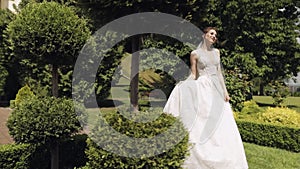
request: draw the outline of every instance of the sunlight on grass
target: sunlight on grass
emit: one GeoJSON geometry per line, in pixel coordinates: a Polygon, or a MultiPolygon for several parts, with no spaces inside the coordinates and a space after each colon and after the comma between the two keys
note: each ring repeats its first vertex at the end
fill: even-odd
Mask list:
{"type": "Polygon", "coordinates": [[[300,169],[300,153],[295,153],[284,150],[274,148],[266,147],[248,143],[244,143],[249,169],[300,169]]]}
{"type": "MultiPolygon", "coordinates": [[[[285,100],[283,105],[295,110],[298,112],[300,112],[300,97],[287,97],[289,98],[285,98],[287,99],[285,100]]],[[[253,98],[259,105],[264,107],[269,106],[273,106],[273,100],[271,96],[253,96],[253,98]]]]}

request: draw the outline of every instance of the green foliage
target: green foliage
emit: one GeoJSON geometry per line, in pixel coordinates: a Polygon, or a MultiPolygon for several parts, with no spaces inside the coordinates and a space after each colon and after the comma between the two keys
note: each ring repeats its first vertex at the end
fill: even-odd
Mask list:
{"type": "Polygon", "coordinates": [[[283,108],[275,107],[277,108],[268,107],[264,112],[260,114],[259,119],[263,121],[264,122],[271,123],[279,125],[288,126],[300,127],[300,114],[294,110],[287,108],[283,108]]]}
{"type": "Polygon", "coordinates": [[[23,103],[24,103],[25,105],[28,100],[33,98],[34,96],[35,98],[35,94],[33,93],[28,85],[23,86],[21,89],[20,88],[16,96],[14,103],[15,104],[10,106],[13,108],[16,106],[18,106],[23,103]]]}
{"type": "MultiPolygon", "coordinates": [[[[38,146],[31,144],[10,144],[6,145],[0,145],[0,168],[3,169],[50,169],[50,153],[48,148],[43,145],[38,146]]],[[[68,169],[85,165],[87,159],[84,152],[86,145],[87,135],[76,135],[62,141],[60,145],[60,169],[68,169]]]]}
{"type": "Polygon", "coordinates": [[[30,59],[32,63],[41,63],[61,65],[73,64],[79,51],[82,47],[90,33],[84,20],[78,17],[72,9],[54,2],[45,2],[41,3],[30,3],[19,13],[14,21],[10,22],[7,30],[14,54],[21,59],[30,59]]]}
{"type": "Polygon", "coordinates": [[[256,114],[261,112],[264,110],[253,100],[248,100],[250,101],[246,101],[243,103],[243,107],[241,111],[242,114],[256,114]]]}
{"type": "Polygon", "coordinates": [[[6,60],[1,60],[4,59],[5,51],[5,41],[6,35],[4,34],[4,30],[6,30],[7,25],[14,19],[14,15],[10,10],[6,9],[0,9],[0,57],[1,63],[5,61],[6,60]]]}
{"type": "Polygon", "coordinates": [[[31,152],[29,148],[31,146],[28,144],[9,144],[7,145],[1,145],[0,148],[0,168],[3,169],[29,169],[28,164],[30,160],[30,156],[31,152]]]}
{"type": "Polygon", "coordinates": [[[56,77],[59,68],[72,70],[79,52],[85,43],[87,38],[90,36],[90,32],[87,26],[87,22],[83,19],[78,17],[72,8],[53,2],[44,2],[40,3],[30,3],[25,6],[16,17],[17,18],[8,24],[7,31],[10,48],[11,48],[16,62],[22,63],[24,70],[23,74],[39,80],[43,83],[44,78],[41,79],[36,76],[43,75],[43,71],[51,71],[53,95],[58,96],[58,80],[56,77]],[[45,69],[45,66],[50,64],[49,70],[45,69]]]}
{"type": "Polygon", "coordinates": [[[109,32],[104,35],[99,35],[99,32],[97,32],[89,39],[81,52],[81,56],[86,58],[79,63],[77,69],[80,70],[76,72],[76,76],[73,76],[73,82],[79,82],[72,86],[73,90],[72,92],[73,96],[78,100],[83,101],[87,104],[91,103],[90,102],[90,98],[91,94],[96,94],[96,98],[99,104],[105,99],[109,96],[110,92],[111,84],[114,80],[114,74],[122,60],[121,60],[124,55],[124,43],[122,42],[107,50],[107,45],[112,43],[114,39],[121,35],[115,32],[109,32]],[[98,62],[98,61],[102,61],[98,64],[93,64],[98,62]],[[84,80],[86,79],[93,79],[91,80],[84,80]]]}
{"type": "Polygon", "coordinates": [[[7,35],[5,32],[6,29],[8,24],[13,20],[14,20],[15,16],[10,10],[6,9],[0,9],[0,80],[1,78],[0,87],[0,96],[6,100],[3,101],[7,101],[14,98],[19,86],[17,79],[18,79],[16,73],[18,70],[15,68],[18,67],[19,63],[11,61],[11,53],[6,40],[7,39],[7,35]]]}
{"type": "MultiPolygon", "coordinates": [[[[75,135],[70,138],[61,141],[59,145],[59,158],[60,156],[59,164],[59,168],[64,169],[68,169],[76,167],[84,166],[87,160],[85,153],[87,135],[75,135]]],[[[43,146],[38,146],[36,147],[31,155],[29,166],[30,166],[30,169],[50,169],[51,167],[50,165],[51,159],[49,147],[42,145],[43,146]]]]}
{"type": "Polygon", "coordinates": [[[273,80],[283,79],[284,78],[292,73],[297,73],[299,60],[296,54],[300,46],[295,39],[300,35],[296,31],[298,26],[294,23],[298,22],[299,10],[297,12],[296,1],[292,0],[265,1],[259,0],[254,2],[247,0],[231,0],[229,1],[221,1],[215,5],[219,7],[213,10],[219,14],[222,25],[220,29],[220,40],[226,52],[225,53],[226,60],[225,64],[226,68],[231,69],[237,67],[241,69],[243,73],[248,74],[250,78],[261,77],[263,80],[263,85],[267,84],[273,80]]]}
{"type": "Polygon", "coordinates": [[[300,128],[299,128],[280,126],[272,124],[261,123],[257,122],[253,122],[242,120],[237,120],[237,124],[243,141],[260,145],[279,148],[284,149],[295,152],[300,152],[300,146],[299,142],[300,128]]]}
{"type": "Polygon", "coordinates": [[[235,111],[240,111],[243,107],[243,103],[246,99],[246,97],[250,94],[250,90],[251,84],[248,80],[248,79],[247,75],[241,73],[239,69],[235,69],[234,71],[226,71],[225,76],[226,77],[225,79],[226,87],[230,96],[230,103],[232,104],[234,112],[235,111]]]}
{"type": "Polygon", "coordinates": [[[8,73],[8,72],[5,67],[3,67],[0,63],[0,73],[1,71],[0,76],[0,80],[1,78],[0,85],[0,96],[5,94],[4,87],[6,83],[6,80],[9,74],[8,73]]]}
{"type": "Polygon", "coordinates": [[[272,86],[273,91],[271,95],[273,97],[274,103],[272,103],[276,106],[282,106],[282,105],[284,101],[289,95],[290,94],[289,89],[283,82],[275,81],[273,85],[272,86]]]}
{"type": "MultiPolygon", "coordinates": [[[[169,96],[171,92],[174,87],[176,81],[170,75],[165,72],[164,72],[157,70],[158,71],[152,70],[145,70],[147,71],[140,72],[139,77],[140,75],[139,84],[139,93],[141,96],[141,97],[145,96],[148,97],[150,92],[156,89],[162,90],[165,95],[165,96],[169,96]]],[[[155,97],[155,95],[152,96],[155,97]]]]}
{"type": "Polygon", "coordinates": [[[176,127],[175,131],[166,135],[166,137],[148,142],[142,139],[128,141],[124,140],[124,134],[130,138],[153,138],[153,137],[163,133],[179,120],[167,114],[162,114],[158,117],[159,110],[158,112],[152,111],[150,112],[139,112],[137,115],[132,112],[114,112],[102,113],[103,119],[99,117],[99,121],[92,131],[91,139],[88,138],[86,154],[89,159],[86,168],[180,168],[188,151],[188,134],[181,124],[176,127]],[[164,152],[156,152],[161,154],[149,157],[147,155],[152,154],[154,150],[146,149],[147,145],[162,147],[176,143],[176,144],[168,150],[164,152]],[[158,118],[151,122],[135,122],[135,121],[148,119],[152,119],[156,116],[158,118]],[[122,152],[124,156],[121,156],[106,149],[112,149],[122,152]],[[117,133],[111,132],[105,124],[107,122],[117,133]],[[140,158],[129,156],[135,156],[131,153],[138,153],[142,155],[140,158]],[[122,115],[129,116],[131,120],[129,120],[122,115]],[[177,139],[183,136],[186,136],[181,140],[177,139]],[[131,154],[124,155],[129,152],[131,154]]]}
{"type": "MultiPolygon", "coordinates": [[[[75,113],[74,104],[72,100],[61,98],[55,98],[46,96],[48,97],[33,97],[29,100],[27,100],[26,104],[22,104],[14,109],[8,119],[7,124],[10,134],[14,139],[18,143],[25,143],[48,144],[46,143],[52,144],[60,139],[68,137],[72,134],[76,132],[80,129],[80,125],[75,113]]],[[[82,112],[75,112],[79,115],[82,112]]]]}

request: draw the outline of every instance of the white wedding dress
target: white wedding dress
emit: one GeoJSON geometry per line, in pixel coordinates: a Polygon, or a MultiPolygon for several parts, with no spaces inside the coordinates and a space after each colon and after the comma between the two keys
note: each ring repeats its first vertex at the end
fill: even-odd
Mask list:
{"type": "Polygon", "coordinates": [[[197,55],[197,70],[200,76],[196,80],[189,78],[186,80],[178,83],[173,90],[164,108],[164,112],[171,114],[180,118],[185,126],[189,131],[189,141],[192,146],[190,150],[189,155],[186,159],[182,167],[186,169],[247,169],[248,166],[242,142],[229,102],[225,102],[224,98],[225,98],[226,89],[220,67],[220,57],[216,49],[210,52],[204,51],[202,49],[198,49],[191,52],[197,55]]]}

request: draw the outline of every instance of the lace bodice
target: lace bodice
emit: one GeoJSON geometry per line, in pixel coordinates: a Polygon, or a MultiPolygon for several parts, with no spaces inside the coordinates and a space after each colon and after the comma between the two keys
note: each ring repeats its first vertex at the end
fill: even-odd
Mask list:
{"type": "Polygon", "coordinates": [[[228,95],[223,76],[221,72],[220,59],[219,53],[217,49],[213,49],[212,51],[205,51],[201,49],[198,49],[193,51],[192,50],[192,54],[196,54],[197,58],[197,69],[198,77],[205,76],[209,76],[213,82],[216,86],[217,90],[219,90],[222,95],[228,95]]]}
{"type": "Polygon", "coordinates": [[[198,59],[197,60],[197,71],[199,75],[199,76],[206,75],[218,75],[220,67],[220,58],[218,55],[217,51],[214,48],[213,51],[209,52],[198,49],[199,50],[192,51],[196,53],[198,59]]]}

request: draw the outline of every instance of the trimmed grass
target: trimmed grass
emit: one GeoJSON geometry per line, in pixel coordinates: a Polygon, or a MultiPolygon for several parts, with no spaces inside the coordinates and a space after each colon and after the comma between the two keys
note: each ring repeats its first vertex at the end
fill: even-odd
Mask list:
{"type": "Polygon", "coordinates": [[[244,143],[245,151],[246,151],[246,155],[249,167],[249,169],[300,169],[300,153],[295,153],[279,149],[261,146],[260,146],[253,144],[248,143],[244,143]]]}
{"type": "MultiPolygon", "coordinates": [[[[287,97],[285,101],[284,102],[283,106],[287,106],[287,107],[292,109],[295,110],[300,113],[300,97],[287,97]]],[[[273,100],[271,96],[253,96],[254,101],[256,101],[261,107],[265,107],[269,106],[273,107],[274,106],[273,104],[273,100]]]]}

